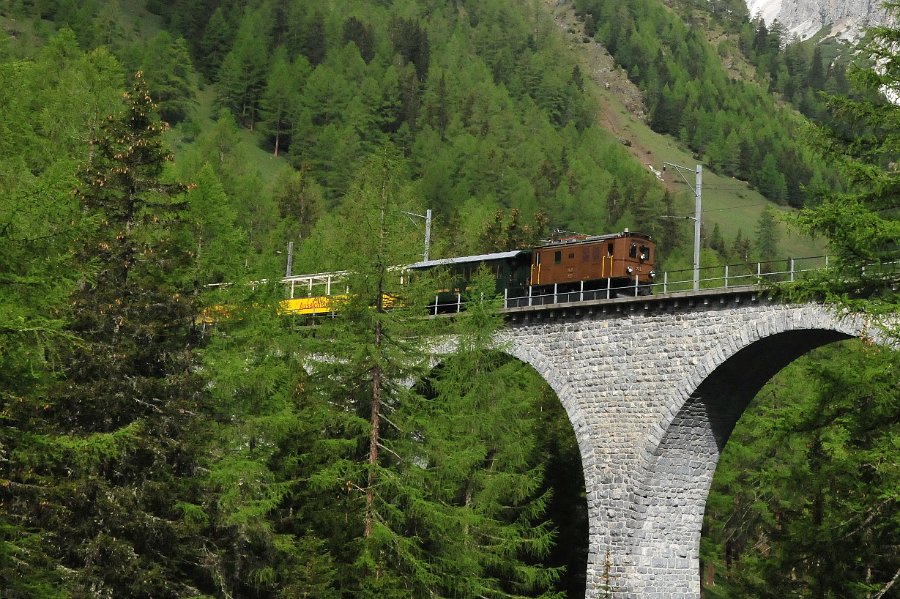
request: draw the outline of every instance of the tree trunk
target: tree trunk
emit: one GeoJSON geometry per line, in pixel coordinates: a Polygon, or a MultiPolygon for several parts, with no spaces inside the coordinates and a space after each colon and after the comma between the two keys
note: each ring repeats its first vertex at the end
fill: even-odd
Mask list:
{"type": "MultiPolygon", "coordinates": [[[[381,363],[377,361],[372,368],[372,389],[370,446],[369,450],[364,529],[364,538],[368,538],[372,532],[374,521],[374,489],[380,437],[380,413],[383,385],[381,363]]],[[[373,343],[376,356],[380,354],[382,343],[382,323],[379,316],[384,310],[383,302],[385,269],[383,264],[379,263],[378,279],[375,302],[376,319],[374,326],[374,339],[373,343]]],[[[379,238],[379,255],[384,251],[385,217],[385,187],[382,185],[382,205],[380,217],[379,238]]]]}
{"type": "MultiPolygon", "coordinates": [[[[374,490],[380,433],[380,414],[382,387],[382,374],[380,365],[376,364],[372,370],[372,391],[370,444],[368,462],[368,475],[366,493],[364,537],[368,538],[372,533],[374,518],[374,490]]],[[[375,322],[375,348],[381,347],[381,322],[375,322]]]]}

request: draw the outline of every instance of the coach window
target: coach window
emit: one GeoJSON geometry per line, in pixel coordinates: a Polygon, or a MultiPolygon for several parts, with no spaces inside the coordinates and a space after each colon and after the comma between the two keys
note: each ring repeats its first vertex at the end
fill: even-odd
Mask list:
{"type": "Polygon", "coordinates": [[[608,256],[611,257],[614,255],[614,245],[613,243],[609,243],[608,246],[608,256]]]}
{"type": "Polygon", "coordinates": [[[634,258],[638,257],[637,256],[637,244],[631,244],[629,252],[629,257],[634,258]]]}
{"type": "Polygon", "coordinates": [[[561,263],[562,256],[562,252],[560,251],[556,251],[554,255],[554,263],[559,264],[561,263]]]}

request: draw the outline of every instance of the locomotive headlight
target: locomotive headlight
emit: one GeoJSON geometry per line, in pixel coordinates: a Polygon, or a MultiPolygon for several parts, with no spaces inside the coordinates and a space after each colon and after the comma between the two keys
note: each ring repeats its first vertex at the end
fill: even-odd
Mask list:
{"type": "Polygon", "coordinates": [[[653,272],[652,269],[649,274],[650,278],[655,278],[656,274],[654,270],[653,272]]]}
{"type": "Polygon", "coordinates": [[[633,269],[631,266],[627,266],[629,267],[626,267],[626,271],[628,274],[632,274],[633,273],[633,269]]]}

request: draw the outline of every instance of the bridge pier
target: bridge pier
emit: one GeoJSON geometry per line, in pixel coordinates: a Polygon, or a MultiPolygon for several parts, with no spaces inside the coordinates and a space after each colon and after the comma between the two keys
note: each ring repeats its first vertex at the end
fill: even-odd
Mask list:
{"type": "Polygon", "coordinates": [[[565,407],[581,450],[588,502],[590,542],[586,598],[680,599],[700,597],[699,544],[706,499],[719,455],[740,415],[763,384],[788,363],[815,347],[861,334],[862,326],[856,319],[839,319],[820,305],[782,305],[762,299],[757,291],[731,290],[697,295],[689,301],[679,295],[613,301],[591,307],[561,307],[557,311],[528,309],[509,310],[511,325],[507,333],[508,352],[533,366],[550,384],[565,407]]]}

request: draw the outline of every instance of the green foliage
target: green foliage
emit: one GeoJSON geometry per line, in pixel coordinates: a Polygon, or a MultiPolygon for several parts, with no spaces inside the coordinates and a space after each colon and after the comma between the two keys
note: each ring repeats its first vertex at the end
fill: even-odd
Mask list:
{"type": "Polygon", "coordinates": [[[189,216],[195,248],[192,252],[194,260],[194,280],[201,284],[217,284],[239,281],[244,270],[243,260],[247,243],[247,232],[241,228],[238,216],[212,166],[206,163],[198,174],[195,185],[188,194],[189,216]]]}
{"type": "MultiPolygon", "coordinates": [[[[828,241],[834,268],[829,272],[813,277],[795,292],[804,296],[815,295],[854,309],[876,313],[896,313],[898,308],[897,281],[898,240],[900,236],[899,202],[900,176],[896,167],[900,149],[897,133],[900,128],[900,108],[883,97],[882,92],[895,93],[900,85],[900,60],[896,53],[896,42],[900,36],[900,30],[893,28],[878,28],[873,31],[874,37],[867,49],[876,68],[867,63],[853,70],[852,79],[860,91],[856,99],[842,96],[829,96],[828,106],[833,115],[833,124],[819,129],[819,142],[834,160],[848,184],[846,190],[816,189],[819,205],[801,212],[793,222],[803,231],[824,236],[828,241]]],[[[900,6],[893,2],[889,6],[893,14],[900,13],[900,6]]],[[[898,334],[895,323],[891,334],[898,334]]]]}
{"type": "MultiPolygon", "coordinates": [[[[264,147],[288,159],[307,181],[322,186],[326,209],[335,207],[363,163],[387,141],[397,146],[411,159],[407,180],[422,182],[422,191],[437,216],[435,235],[449,252],[485,251],[478,241],[494,210],[515,208],[530,214],[543,207],[557,228],[599,233],[615,226],[644,226],[635,220],[642,201],[662,192],[652,188],[648,172],[630,159],[620,144],[592,124],[593,101],[583,75],[561,42],[555,28],[541,12],[504,0],[465,3],[465,11],[411,4],[359,3],[335,0],[323,4],[300,0],[287,3],[253,2],[242,18],[230,7],[197,9],[184,34],[187,39],[209,39],[209,47],[228,48],[217,66],[217,97],[243,127],[261,129],[264,147]],[[633,206],[623,223],[610,220],[595,198],[604,196],[617,184],[623,209],[633,206]],[[476,201],[490,209],[470,214],[463,205],[476,201]]],[[[157,9],[177,23],[189,3],[179,1],[157,9]]],[[[194,47],[195,60],[202,65],[209,55],[194,47]]]]}
{"type": "Polygon", "coordinates": [[[0,506],[0,578],[3,594],[27,596],[63,597],[64,587],[47,531],[37,525],[35,515],[44,496],[44,465],[61,451],[46,435],[55,374],[63,362],[62,356],[79,340],[67,330],[69,299],[81,274],[75,267],[74,246],[89,228],[71,193],[76,181],[73,175],[78,162],[87,156],[87,149],[78,141],[91,134],[106,108],[115,105],[122,76],[114,59],[105,51],[81,53],[71,31],[64,31],[52,39],[35,60],[0,61],[0,100],[5,108],[0,115],[0,271],[0,506]]]}
{"type": "MultiPolygon", "coordinates": [[[[764,388],[736,429],[720,461],[709,502],[701,553],[706,564],[706,583],[723,587],[728,596],[769,597],[880,597],[889,594],[900,570],[897,553],[899,471],[895,459],[900,409],[896,377],[899,355],[895,348],[877,347],[868,340],[829,347],[788,367],[764,388]]],[[[897,341],[896,242],[898,236],[896,171],[898,108],[877,95],[880,90],[897,90],[896,29],[879,29],[869,50],[884,65],[877,70],[857,70],[853,78],[862,87],[856,99],[832,95],[827,101],[833,117],[828,127],[820,129],[820,143],[836,161],[847,183],[847,190],[818,189],[819,205],[803,210],[793,221],[803,229],[827,237],[832,268],[782,290],[790,299],[821,300],[872,316],[888,315],[886,320],[873,319],[873,337],[884,344],[897,341]]],[[[761,220],[758,235],[770,228],[761,220]]]]}
{"type": "Polygon", "coordinates": [[[789,366],[762,390],[736,428],[722,456],[708,502],[701,554],[708,573],[715,573],[717,586],[722,584],[731,597],[868,597],[885,588],[900,566],[896,553],[900,472],[893,457],[900,424],[895,373],[900,355],[895,351],[848,342],[817,351],[816,355],[789,366]]]}
{"type": "Polygon", "coordinates": [[[776,226],[776,216],[772,209],[767,207],[761,214],[757,224],[755,244],[755,248],[758,259],[763,262],[768,262],[774,260],[779,256],[778,243],[778,232],[776,226]]]}
{"type": "Polygon", "coordinates": [[[195,102],[194,98],[196,93],[189,51],[186,41],[182,38],[173,39],[167,32],[160,32],[145,45],[130,45],[126,51],[126,66],[142,71],[152,96],[158,104],[158,110],[163,120],[173,125],[185,120],[191,115],[195,102]]]}
{"type": "Polygon", "coordinates": [[[521,224],[518,209],[511,209],[508,220],[501,209],[496,212],[494,220],[483,233],[484,240],[483,245],[486,249],[493,251],[504,251],[532,247],[536,246],[544,239],[548,237],[549,232],[547,228],[548,220],[545,214],[539,211],[533,215],[533,223],[521,224]]]}

